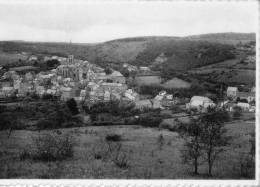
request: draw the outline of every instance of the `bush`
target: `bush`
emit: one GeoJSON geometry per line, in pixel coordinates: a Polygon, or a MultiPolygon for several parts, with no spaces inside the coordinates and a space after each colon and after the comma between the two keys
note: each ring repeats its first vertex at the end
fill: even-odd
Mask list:
{"type": "Polygon", "coordinates": [[[139,120],[139,124],[146,127],[159,127],[159,126],[162,121],[162,117],[158,116],[148,115],[144,116],[140,116],[139,120]]]}
{"type": "Polygon", "coordinates": [[[50,129],[55,128],[55,122],[48,120],[42,119],[44,120],[40,120],[36,125],[38,130],[46,129],[50,129]]]}
{"type": "Polygon", "coordinates": [[[33,141],[35,148],[34,152],[33,152],[31,157],[35,160],[46,161],[58,161],[73,157],[73,145],[71,137],[68,135],[61,135],[45,134],[45,135],[37,137],[38,138],[33,139],[33,141]]]}
{"type": "Polygon", "coordinates": [[[106,136],[106,141],[112,141],[117,142],[122,140],[122,139],[121,135],[115,134],[109,134],[107,135],[106,136]]]}

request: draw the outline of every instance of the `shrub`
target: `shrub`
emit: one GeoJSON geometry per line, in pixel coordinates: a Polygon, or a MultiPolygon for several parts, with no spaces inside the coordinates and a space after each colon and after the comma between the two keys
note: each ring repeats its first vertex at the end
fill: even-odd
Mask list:
{"type": "Polygon", "coordinates": [[[34,139],[33,140],[35,148],[35,149],[32,155],[33,160],[48,161],[52,161],[63,160],[67,158],[73,157],[73,145],[71,137],[68,135],[60,135],[47,134],[38,137],[34,139]]]}
{"type": "Polygon", "coordinates": [[[159,150],[162,150],[164,143],[165,145],[165,140],[162,134],[160,134],[157,139],[157,143],[158,143],[159,150]]]}
{"type": "Polygon", "coordinates": [[[22,151],[19,155],[19,159],[22,161],[26,159],[30,159],[32,154],[27,150],[25,149],[23,150],[22,151]]]}
{"type": "Polygon", "coordinates": [[[130,166],[129,159],[129,153],[124,150],[121,143],[117,142],[109,143],[108,144],[108,152],[110,156],[111,159],[116,166],[120,168],[128,168],[130,166]]]}
{"type": "Polygon", "coordinates": [[[117,142],[122,140],[122,139],[121,135],[115,134],[109,134],[107,135],[106,136],[106,141],[112,141],[117,142]]]}
{"type": "Polygon", "coordinates": [[[162,121],[162,118],[160,116],[156,116],[148,115],[150,116],[146,115],[148,116],[140,116],[139,120],[139,124],[146,127],[159,127],[159,125],[162,121]]]}
{"type": "Polygon", "coordinates": [[[43,120],[38,121],[38,123],[36,125],[38,130],[47,129],[55,128],[55,122],[53,121],[43,119],[43,120]]]}

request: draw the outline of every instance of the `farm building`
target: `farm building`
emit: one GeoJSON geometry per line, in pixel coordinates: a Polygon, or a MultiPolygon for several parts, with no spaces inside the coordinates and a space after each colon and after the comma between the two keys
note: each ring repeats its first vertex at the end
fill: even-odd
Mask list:
{"type": "Polygon", "coordinates": [[[233,98],[237,96],[238,88],[236,87],[228,87],[227,90],[227,97],[232,97],[233,98]]]}
{"type": "Polygon", "coordinates": [[[241,107],[243,111],[249,111],[250,107],[251,106],[247,103],[238,102],[237,105],[237,106],[241,107]]]}

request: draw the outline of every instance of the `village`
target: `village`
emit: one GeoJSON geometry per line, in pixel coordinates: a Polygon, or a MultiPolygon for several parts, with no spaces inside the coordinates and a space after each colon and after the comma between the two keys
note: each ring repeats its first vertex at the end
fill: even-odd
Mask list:
{"type": "MultiPolygon", "coordinates": [[[[1,102],[8,102],[8,99],[12,98],[21,99],[27,96],[35,95],[40,98],[48,96],[64,101],[66,101],[73,98],[77,103],[79,107],[83,104],[93,105],[94,103],[101,102],[107,102],[116,100],[121,101],[128,101],[134,103],[135,107],[141,111],[148,108],[155,109],[169,109],[177,105],[184,111],[193,111],[206,112],[209,107],[220,107],[230,112],[232,111],[234,107],[239,107],[242,111],[255,112],[255,87],[250,88],[247,92],[243,91],[239,91],[238,87],[232,86],[228,86],[226,91],[224,91],[224,96],[216,104],[207,96],[195,95],[190,98],[180,98],[180,96],[168,93],[164,90],[159,91],[154,98],[148,98],[138,93],[136,87],[132,86],[127,79],[121,72],[111,69],[105,69],[86,61],[75,59],[73,55],[69,55],[68,58],[55,56],[51,57],[45,57],[45,61],[50,60],[57,60],[61,63],[57,67],[49,71],[42,71],[38,73],[34,73],[33,71],[28,71],[24,74],[17,73],[14,68],[3,73],[0,83],[0,98],[1,102]]],[[[145,76],[141,78],[137,76],[137,82],[141,82],[148,77],[156,75],[156,72],[151,71],[149,67],[138,67],[126,63],[122,65],[129,72],[137,72],[145,76]]],[[[28,60],[30,61],[37,60],[37,56],[31,55],[28,60]]],[[[152,80],[150,84],[156,84],[156,80],[161,80],[157,78],[152,80]]]]}

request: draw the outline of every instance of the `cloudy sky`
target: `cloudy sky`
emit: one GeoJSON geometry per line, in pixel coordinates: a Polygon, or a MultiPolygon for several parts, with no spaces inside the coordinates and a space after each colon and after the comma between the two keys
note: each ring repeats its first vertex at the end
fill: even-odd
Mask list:
{"type": "Polygon", "coordinates": [[[84,43],[100,42],[118,38],[138,36],[160,36],[164,35],[171,36],[182,36],[207,33],[228,32],[256,32],[257,28],[257,1],[248,2],[246,1],[234,2],[190,2],[182,2],[178,1],[168,2],[160,2],[156,1],[150,2],[124,1],[119,3],[114,1],[100,1],[96,2],[90,1],[84,2],[78,0],[76,4],[71,1],[66,1],[62,4],[55,1],[50,1],[44,4],[34,0],[26,3],[6,3],[9,1],[0,1],[0,40],[50,41],[65,42],[70,41],[84,43]]]}

